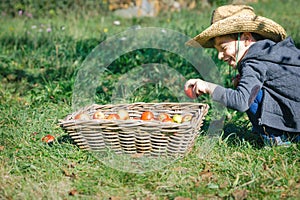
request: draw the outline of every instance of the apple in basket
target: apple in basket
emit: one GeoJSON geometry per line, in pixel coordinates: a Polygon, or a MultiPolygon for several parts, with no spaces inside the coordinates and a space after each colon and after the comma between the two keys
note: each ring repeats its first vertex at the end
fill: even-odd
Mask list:
{"type": "Polygon", "coordinates": [[[175,114],[172,119],[173,119],[173,121],[177,123],[181,123],[182,121],[182,117],[183,119],[182,115],[176,114],[175,114]]]}
{"type": "Polygon", "coordinates": [[[163,122],[174,122],[172,118],[166,118],[161,121],[163,122]]]}
{"type": "Polygon", "coordinates": [[[171,119],[171,117],[166,113],[160,113],[158,116],[158,120],[160,121],[164,121],[166,119],[171,119]]]}
{"type": "Polygon", "coordinates": [[[183,116],[182,119],[182,123],[191,121],[191,120],[193,116],[192,114],[187,114],[183,116]]]}
{"type": "Polygon", "coordinates": [[[99,111],[96,111],[93,115],[93,119],[105,119],[105,116],[103,112],[98,110],[99,111]]]}
{"type": "Polygon", "coordinates": [[[118,114],[114,113],[110,114],[109,114],[106,119],[111,120],[116,120],[120,119],[120,116],[118,114]]]}
{"type": "Polygon", "coordinates": [[[144,111],[141,116],[141,120],[145,120],[146,121],[155,119],[154,118],[154,114],[150,111],[144,111]]]}
{"type": "Polygon", "coordinates": [[[84,113],[80,113],[78,114],[73,118],[76,120],[89,120],[90,118],[90,116],[88,114],[84,113]]]}
{"type": "Polygon", "coordinates": [[[129,119],[129,115],[128,111],[124,109],[120,109],[117,114],[118,114],[121,120],[125,120],[129,119]]]}

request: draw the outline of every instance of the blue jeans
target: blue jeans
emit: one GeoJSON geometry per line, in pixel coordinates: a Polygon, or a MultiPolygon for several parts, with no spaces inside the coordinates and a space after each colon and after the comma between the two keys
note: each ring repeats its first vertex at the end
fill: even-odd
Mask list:
{"type": "Polygon", "coordinates": [[[300,134],[298,134],[288,133],[280,130],[265,126],[265,127],[259,124],[259,119],[261,115],[261,107],[263,96],[263,90],[260,90],[257,95],[254,101],[250,106],[249,111],[248,109],[247,114],[252,124],[252,131],[260,134],[265,144],[270,146],[277,145],[289,145],[291,141],[292,142],[300,142],[300,134]]]}
{"type": "Polygon", "coordinates": [[[261,90],[260,89],[254,101],[250,106],[248,111],[246,112],[252,124],[252,131],[258,133],[264,133],[263,128],[260,124],[259,126],[259,121],[258,121],[261,115],[261,107],[263,96],[263,91],[261,90]]]}

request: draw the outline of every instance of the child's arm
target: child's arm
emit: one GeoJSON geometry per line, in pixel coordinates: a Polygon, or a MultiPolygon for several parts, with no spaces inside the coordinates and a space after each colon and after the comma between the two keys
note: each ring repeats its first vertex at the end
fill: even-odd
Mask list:
{"type": "Polygon", "coordinates": [[[192,85],[194,85],[194,91],[196,95],[201,95],[201,93],[210,94],[212,98],[212,100],[220,103],[229,108],[242,112],[244,112],[249,109],[250,106],[253,102],[258,93],[263,86],[264,82],[268,78],[267,71],[271,69],[268,68],[268,62],[264,62],[259,60],[249,59],[243,62],[239,72],[241,74],[239,83],[236,89],[226,88],[223,86],[201,80],[202,79],[191,79],[186,82],[185,87],[192,85]]]}
{"type": "Polygon", "coordinates": [[[187,81],[185,85],[185,90],[189,88],[189,87],[193,87],[194,88],[193,91],[196,95],[197,96],[204,94],[210,94],[210,95],[214,92],[215,88],[219,85],[213,83],[207,82],[200,79],[191,79],[187,81]]]}

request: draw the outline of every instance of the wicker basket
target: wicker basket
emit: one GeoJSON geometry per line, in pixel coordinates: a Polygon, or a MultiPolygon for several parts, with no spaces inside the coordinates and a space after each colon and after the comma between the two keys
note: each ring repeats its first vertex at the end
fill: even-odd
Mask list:
{"type": "Polygon", "coordinates": [[[100,105],[95,104],[82,109],[67,116],[64,120],[60,120],[60,125],[70,136],[81,149],[87,149],[93,151],[105,151],[108,149],[116,153],[151,155],[151,156],[184,155],[189,152],[194,143],[203,123],[203,120],[208,111],[209,107],[207,104],[195,103],[132,103],[134,104],[100,105]],[[156,120],[149,121],[137,120],[143,112],[148,110],[152,111],[156,117],[160,113],[166,113],[172,116],[176,114],[184,115],[189,114],[193,115],[191,121],[181,123],[163,122],[156,120]],[[116,112],[121,109],[126,109],[131,119],[125,120],[109,120],[105,119],[99,120],[74,120],[74,116],[80,113],[84,112],[91,116],[95,111],[100,110],[107,115],[116,112]]]}

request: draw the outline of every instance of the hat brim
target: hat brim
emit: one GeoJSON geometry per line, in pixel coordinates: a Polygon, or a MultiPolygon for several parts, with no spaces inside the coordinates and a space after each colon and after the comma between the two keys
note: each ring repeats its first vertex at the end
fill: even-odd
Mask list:
{"type": "Polygon", "coordinates": [[[218,36],[241,32],[253,32],[261,35],[265,38],[270,39],[276,42],[278,42],[282,40],[286,37],[286,33],[283,27],[278,24],[272,20],[264,17],[259,16],[240,15],[236,16],[230,17],[216,22],[199,34],[192,39],[186,42],[186,46],[187,45],[195,47],[199,47],[199,43],[204,48],[214,48],[214,43],[212,39],[218,36]]]}

